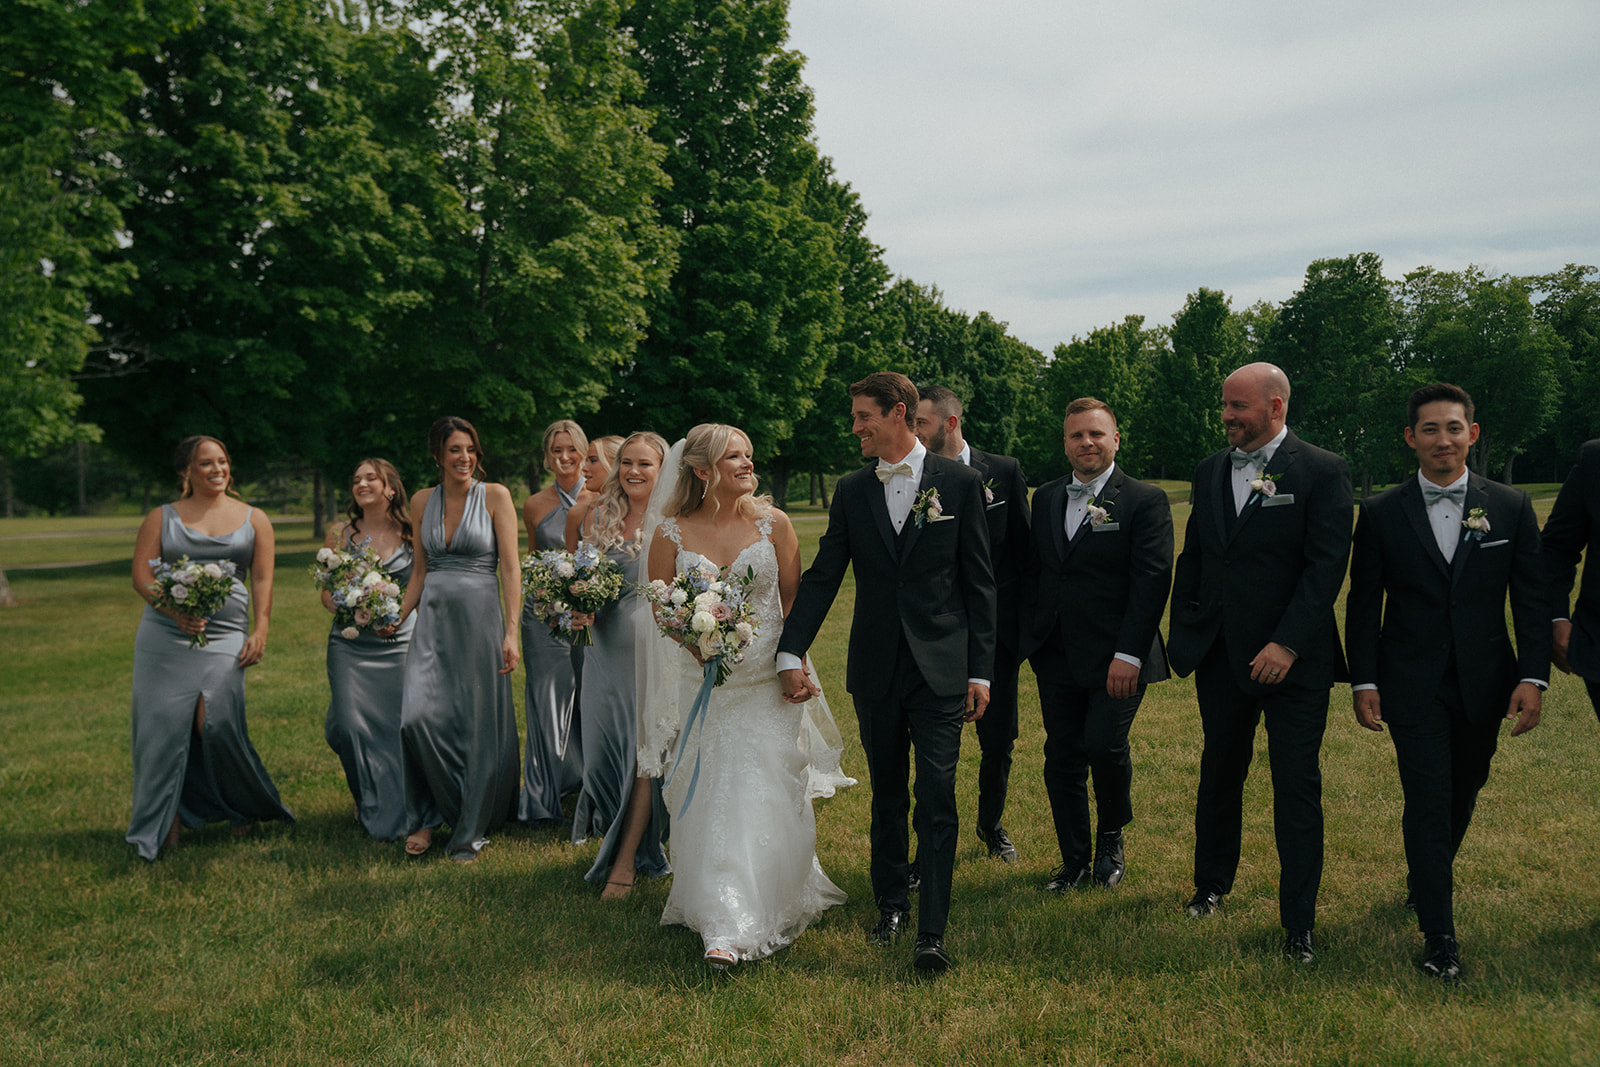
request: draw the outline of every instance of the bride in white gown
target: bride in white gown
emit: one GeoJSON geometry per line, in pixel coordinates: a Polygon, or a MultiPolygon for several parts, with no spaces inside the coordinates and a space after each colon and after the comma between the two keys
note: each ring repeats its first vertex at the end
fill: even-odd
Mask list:
{"type": "Polygon", "coordinates": [[[707,963],[719,968],[765,956],[788,944],[827,908],[844,902],[845,894],[826,877],[815,857],[815,823],[810,799],[854,782],[839,770],[839,735],[818,689],[806,706],[785,701],[772,664],[784,613],[797,590],[801,570],[798,540],[787,516],[754,494],[756,482],[749,438],[731,425],[698,425],[668,454],[652,505],[663,517],[646,514],[645,529],[654,531],[647,555],[649,578],[670,581],[676,572],[707,562],[740,575],[753,568],[749,599],[760,620],[756,638],[726,682],[714,691],[701,723],[692,730],[681,729],[704,673],[696,654],[654,631],[641,635],[640,772],[665,775],[681,760],[663,794],[671,817],[670,856],[674,880],[661,923],[685,925],[702,935],[707,963]]]}

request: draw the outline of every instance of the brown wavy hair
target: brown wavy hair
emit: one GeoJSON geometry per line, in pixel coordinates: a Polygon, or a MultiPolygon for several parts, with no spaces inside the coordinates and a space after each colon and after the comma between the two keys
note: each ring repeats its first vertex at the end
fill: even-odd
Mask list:
{"type": "Polygon", "coordinates": [[[445,416],[436,420],[429,431],[428,446],[430,454],[437,464],[442,467],[441,457],[444,447],[450,436],[457,432],[466,433],[470,438],[477,457],[473,477],[480,481],[486,481],[484,466],[484,453],[478,433],[470,422],[457,416],[445,416]]]}
{"type": "MultiPolygon", "coordinates": [[[[371,465],[392,493],[387,506],[388,516],[399,525],[405,541],[410,542],[413,536],[413,529],[405,487],[398,471],[393,464],[384,459],[372,457],[360,460],[352,471],[352,479],[362,465],[371,465]]],[[[351,531],[359,531],[359,524],[364,515],[363,509],[355,500],[352,494],[347,510],[351,531]]]]}

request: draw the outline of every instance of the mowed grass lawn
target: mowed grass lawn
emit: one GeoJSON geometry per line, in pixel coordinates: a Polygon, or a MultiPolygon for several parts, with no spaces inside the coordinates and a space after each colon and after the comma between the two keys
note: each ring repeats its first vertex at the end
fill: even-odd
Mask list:
{"type": "MultiPolygon", "coordinates": [[[[817,804],[820,861],[851,898],[777,957],[718,977],[704,968],[696,935],[657,923],[669,884],[645,883],[622,905],[604,905],[582,880],[596,846],[571,847],[558,832],[506,828],[475,866],[407,861],[398,845],[370,843],[356,826],[338,763],[324,743],[326,618],[304,574],[313,546],[305,524],[285,527],[268,655],[248,677],[251,736],[298,822],[235,843],[224,826],[188,833],[179,849],[148,865],[123,840],[129,805],[129,682],[140,603],[128,586],[130,534],[92,533],[78,558],[119,560],[89,567],[9,571],[21,607],[0,610],[0,1063],[973,1064],[1600,1063],[1600,729],[1578,682],[1557,678],[1538,730],[1503,744],[1457,867],[1457,917],[1466,961],[1465,982],[1448,990],[1418,974],[1415,919],[1404,909],[1399,790],[1391,742],[1354,725],[1347,687],[1335,689],[1323,757],[1328,854],[1318,916],[1319,963],[1305,970],[1282,961],[1264,735],[1247,792],[1244,861],[1235,890],[1212,921],[1186,919],[1200,732],[1191,680],[1174,680],[1151,689],[1133,729],[1136,822],[1128,830],[1129,875],[1120,888],[1053,897],[1040,890],[1058,859],[1040,777],[1042,734],[1030,670],[1023,668],[1023,708],[1007,823],[1023,857],[1015,867],[989,861],[972,831],[977,748],[969,739],[959,781],[963,819],[949,938],[958,968],[930,982],[911,971],[909,942],[885,952],[863,942],[875,914],[868,881],[868,786],[817,804]]],[[[846,769],[864,774],[842,670],[851,591],[847,584],[815,651],[847,742],[846,769]]],[[[0,521],[0,565],[66,561],[68,540],[13,541],[0,521]]],[[[819,511],[797,516],[808,558],[824,523],[819,511]]]]}

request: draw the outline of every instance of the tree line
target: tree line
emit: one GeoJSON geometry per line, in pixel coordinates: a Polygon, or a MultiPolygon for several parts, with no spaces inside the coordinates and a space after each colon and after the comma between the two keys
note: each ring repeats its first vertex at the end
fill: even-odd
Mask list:
{"type": "Polygon", "coordinates": [[[9,500],[84,499],[111,456],[134,482],[169,484],[172,442],[196,431],[223,437],[253,479],[311,478],[338,485],[361,456],[388,455],[419,485],[430,475],[420,442],[431,419],[447,411],[471,418],[485,435],[493,478],[539,484],[538,431],[554,418],[573,416],[597,433],[650,427],[672,435],[699,421],[735,421],[748,432],[780,498],[797,478],[848,469],[860,456],[848,429],[846,384],[875,369],[948,385],[967,401],[967,434],[984,448],[1018,456],[1036,481],[1064,474],[1059,413],[1075,395],[1106,398],[1122,419],[1125,466],[1146,477],[1184,478],[1222,439],[1217,400],[1223,376],[1253,358],[1280,363],[1295,385],[1289,420],[1306,438],[1345,454],[1363,485],[1391,480],[1408,467],[1397,433],[1405,392],[1426,378],[1457,380],[1478,398],[1485,434],[1475,462],[1509,478],[1518,467],[1555,472],[1600,421],[1600,283],[1589,265],[1528,278],[1420,268],[1394,283],[1371,252],[1314,262],[1293,297],[1236,310],[1224,293],[1200,287],[1164,327],[1134,315],[1042,352],[1009,335],[1006,322],[950,308],[936,286],[893,276],[866,232],[867,208],[816,147],[802,57],[787,48],[787,0],[151,0],[129,5],[15,0],[0,21],[0,449],[9,500]]]}

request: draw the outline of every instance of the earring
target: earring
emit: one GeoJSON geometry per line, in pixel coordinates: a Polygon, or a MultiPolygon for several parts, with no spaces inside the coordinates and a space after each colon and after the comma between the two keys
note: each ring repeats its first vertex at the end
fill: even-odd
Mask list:
{"type": "Polygon", "coordinates": [[[702,502],[705,500],[709,490],[709,477],[703,483],[702,498],[702,502]]]}

